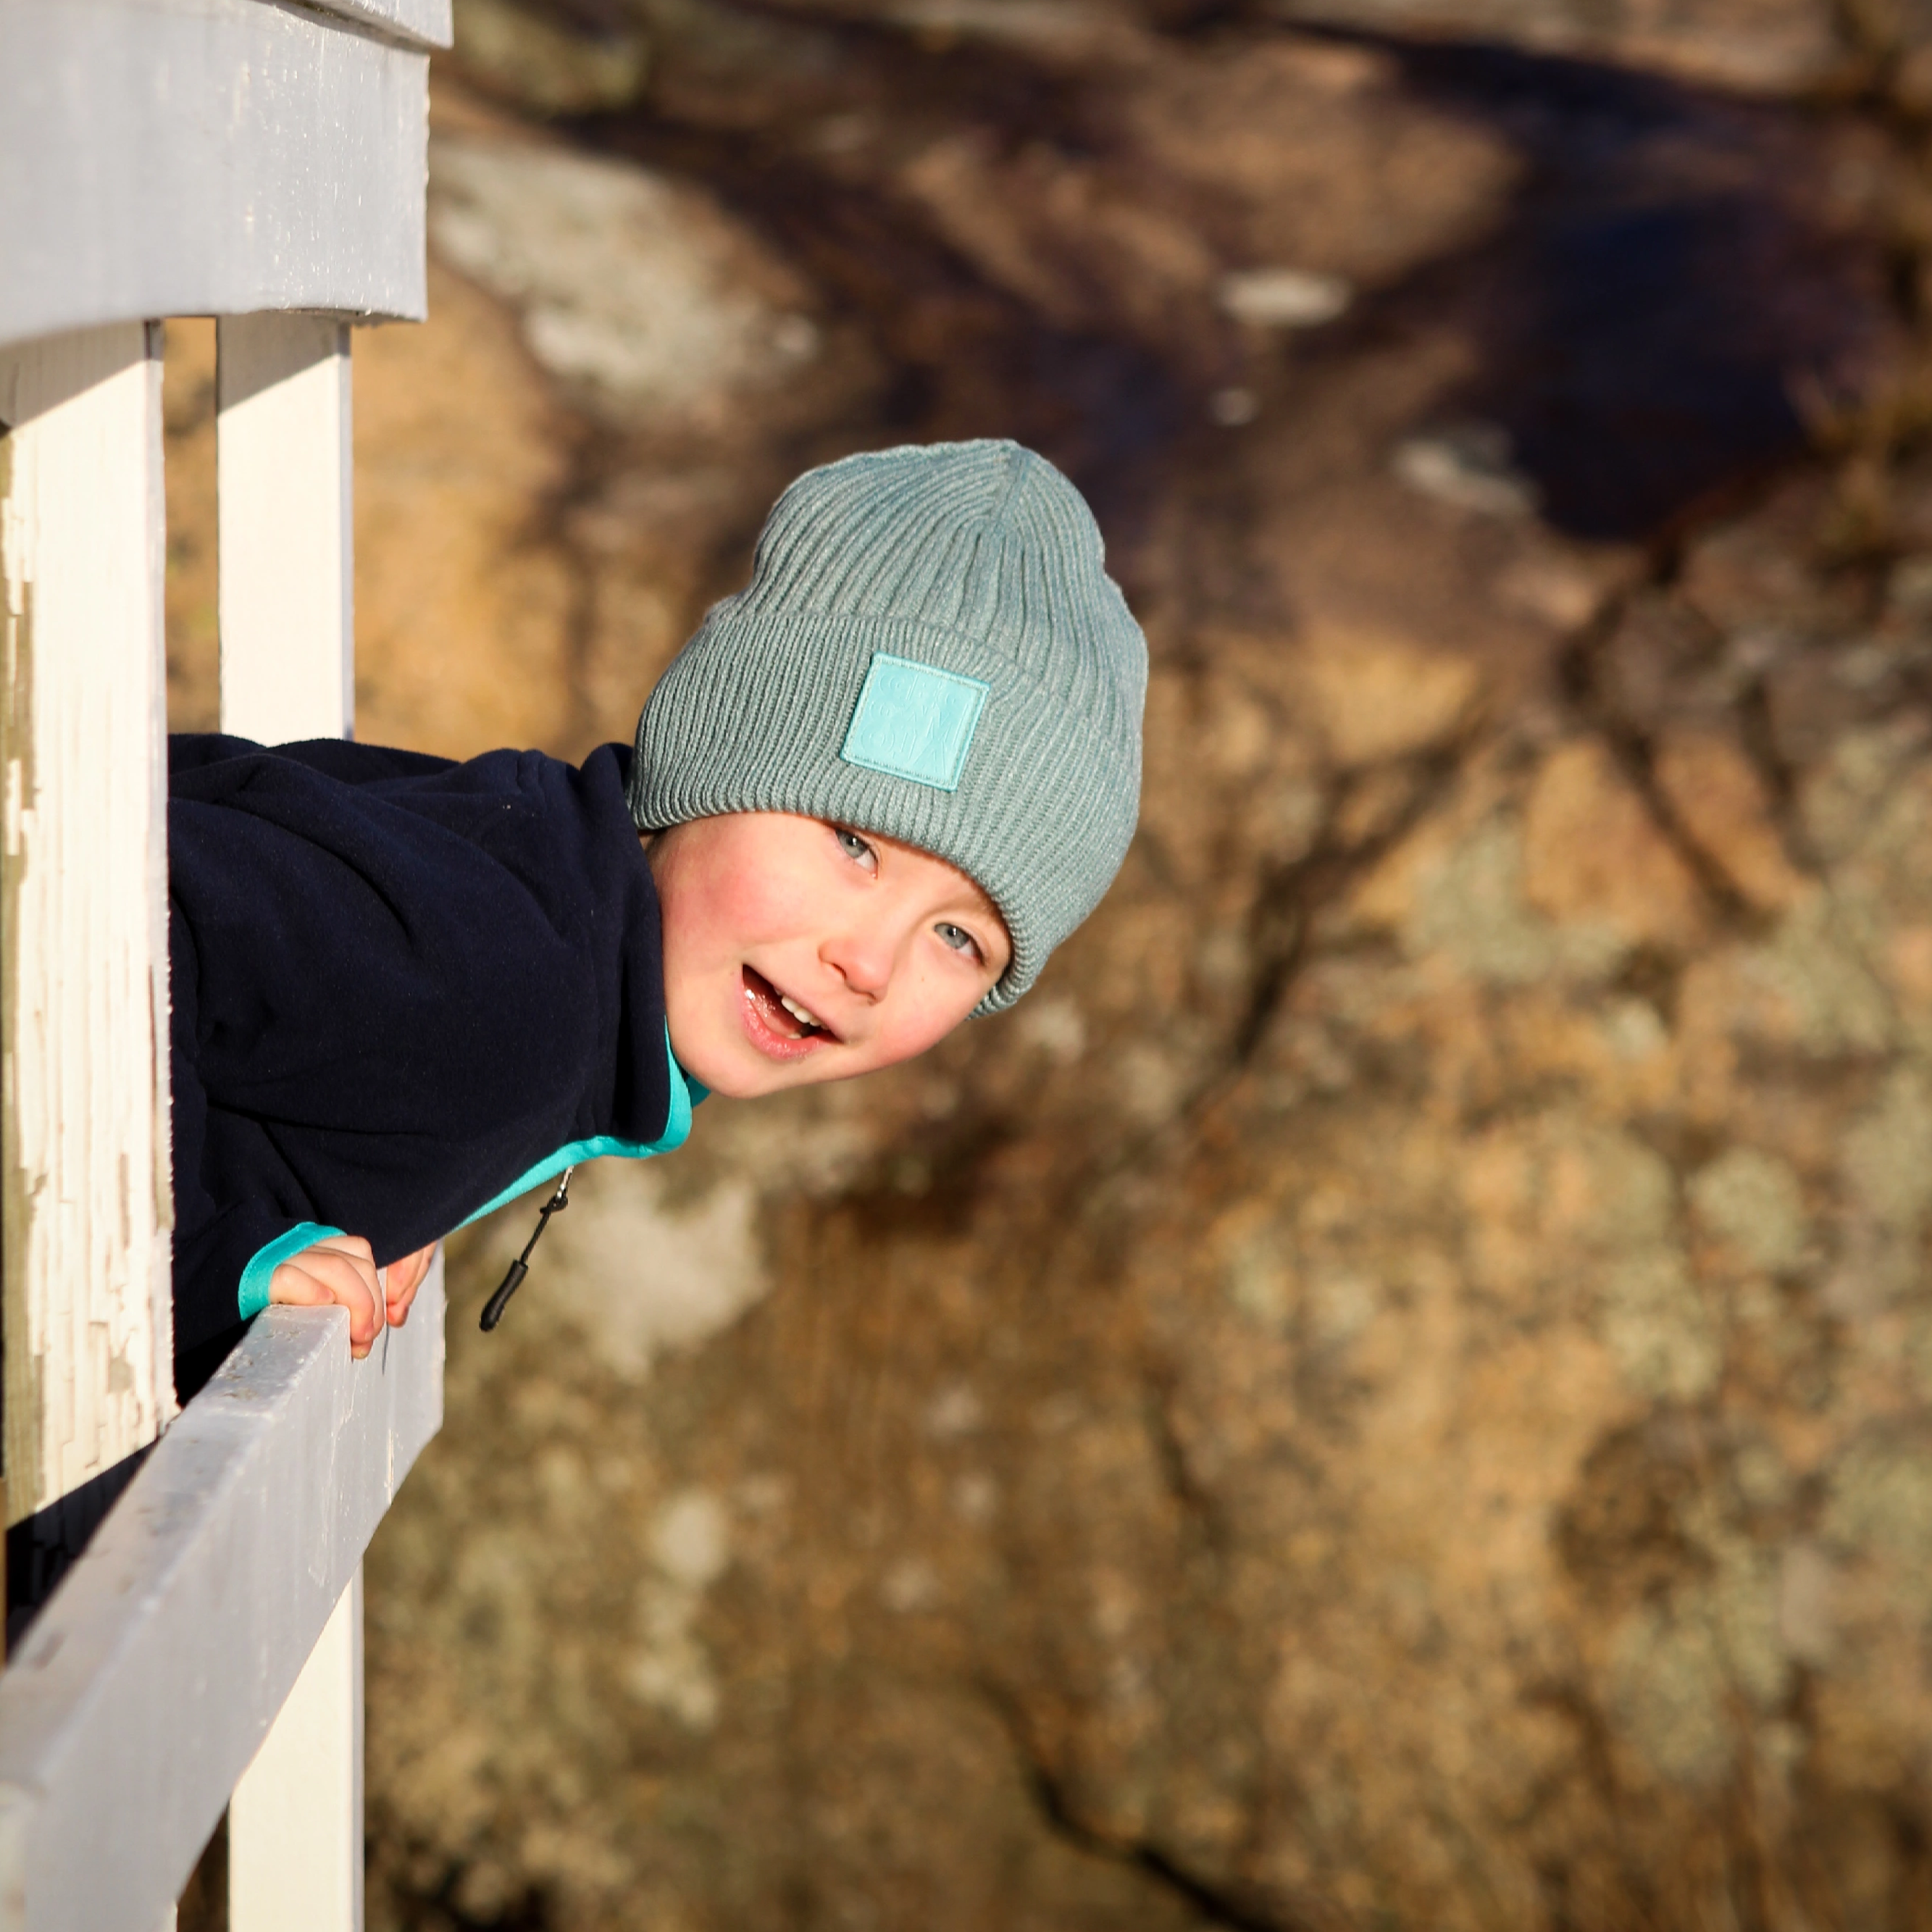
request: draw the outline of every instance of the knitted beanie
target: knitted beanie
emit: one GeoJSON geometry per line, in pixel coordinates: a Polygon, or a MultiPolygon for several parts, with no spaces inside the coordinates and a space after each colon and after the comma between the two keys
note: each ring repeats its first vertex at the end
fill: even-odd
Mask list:
{"type": "Polygon", "coordinates": [[[978,1011],[1008,1006],[1031,986],[1050,952],[1092,911],[1120,866],[1137,820],[1147,660],[1144,637],[1105,568],[1102,536],[1080,493],[1045,459],[1010,442],[988,440],[864,453],[807,472],[784,492],[760,532],[749,586],[714,607],[650,695],[639,722],[628,801],[639,826],[656,830],[704,816],[752,810],[800,813],[896,838],[950,861],[978,883],[1000,910],[1013,942],[1012,961],[978,1011]]]}

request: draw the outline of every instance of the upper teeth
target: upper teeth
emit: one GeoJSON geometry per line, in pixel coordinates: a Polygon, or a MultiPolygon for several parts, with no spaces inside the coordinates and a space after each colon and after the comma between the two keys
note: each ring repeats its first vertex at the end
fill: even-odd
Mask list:
{"type": "Polygon", "coordinates": [[[780,1004],[804,1026],[814,1028],[821,1028],[822,1024],[810,1012],[789,996],[780,994],[780,1004]]]}

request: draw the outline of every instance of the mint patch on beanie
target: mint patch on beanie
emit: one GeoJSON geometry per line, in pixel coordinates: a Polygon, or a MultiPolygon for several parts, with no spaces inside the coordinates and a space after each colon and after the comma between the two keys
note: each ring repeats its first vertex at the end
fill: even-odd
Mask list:
{"type": "Polygon", "coordinates": [[[982,681],[875,651],[839,756],[845,762],[955,791],[989,686],[982,681]]]}
{"type": "Polygon", "coordinates": [[[652,693],[639,722],[629,799],[635,822],[650,830],[725,812],[776,810],[818,817],[902,840],[948,860],[975,880],[998,906],[1014,943],[1012,962],[980,1010],[1007,1006],[1028,988],[1049,954],[1097,904],[1123,860],[1138,816],[1147,655],[1141,630],[1106,572],[1100,532],[1079,492],[1046,460],[1008,441],[906,447],[855,456],[806,473],[784,491],[760,532],[750,585],[714,608],[652,693]]]}

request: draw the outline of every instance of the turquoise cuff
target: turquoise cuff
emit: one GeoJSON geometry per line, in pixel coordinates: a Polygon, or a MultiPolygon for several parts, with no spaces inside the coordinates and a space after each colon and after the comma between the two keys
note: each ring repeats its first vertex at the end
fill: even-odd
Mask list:
{"type": "Polygon", "coordinates": [[[272,1278],[277,1266],[323,1239],[341,1235],[344,1229],[304,1221],[257,1251],[242,1270],[238,1296],[238,1316],[243,1320],[250,1319],[269,1304],[272,1278]]]}

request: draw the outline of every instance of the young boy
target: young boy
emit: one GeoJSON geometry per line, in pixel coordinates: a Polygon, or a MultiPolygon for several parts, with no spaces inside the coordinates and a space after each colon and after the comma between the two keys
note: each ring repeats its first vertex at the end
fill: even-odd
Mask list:
{"type": "Polygon", "coordinates": [[[965,1017],[1011,1005],[1105,892],[1123,859],[1138,812],[1145,643],[1103,564],[1100,533],[1073,486],[1040,457],[1002,441],[865,454],[808,472],[786,490],[762,530],[749,586],[714,608],[649,698],[632,749],[610,745],[575,768],[538,754],[499,752],[464,763],[331,740],[268,749],[220,736],[171,742],[170,823],[176,1351],[186,1382],[268,1302],[345,1306],[357,1354],[406,1313],[438,1238],[580,1162],[676,1148],[706,1090],[743,1098],[873,1070],[924,1052],[965,1017]]]}

